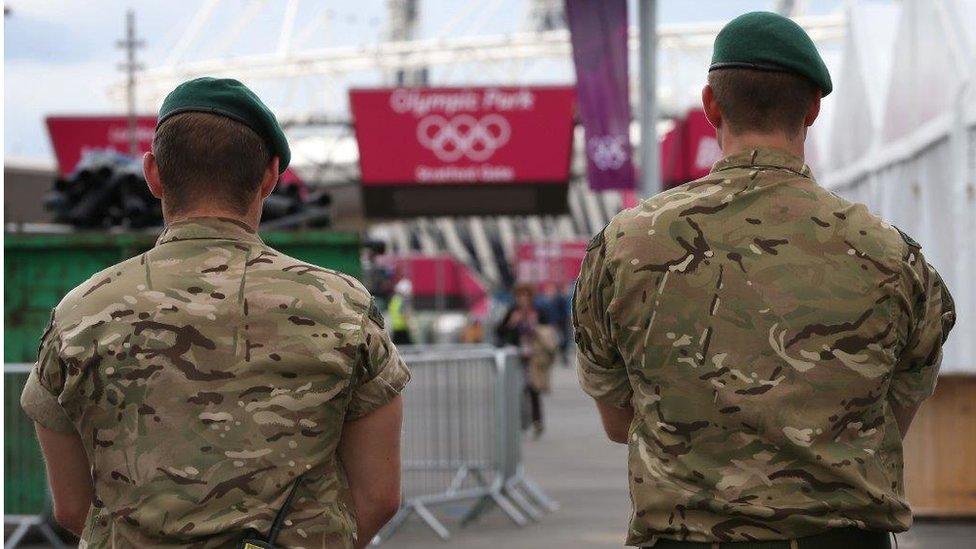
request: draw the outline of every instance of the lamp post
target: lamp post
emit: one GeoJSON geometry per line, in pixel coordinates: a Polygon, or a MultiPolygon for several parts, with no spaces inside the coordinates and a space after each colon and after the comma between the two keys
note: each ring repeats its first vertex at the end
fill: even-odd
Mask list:
{"type": "Polygon", "coordinates": [[[641,135],[639,196],[647,198],[661,191],[658,138],[656,129],[657,113],[656,95],[657,43],[656,18],[657,0],[638,0],[639,36],[639,62],[640,80],[639,97],[640,129],[641,135]]]}

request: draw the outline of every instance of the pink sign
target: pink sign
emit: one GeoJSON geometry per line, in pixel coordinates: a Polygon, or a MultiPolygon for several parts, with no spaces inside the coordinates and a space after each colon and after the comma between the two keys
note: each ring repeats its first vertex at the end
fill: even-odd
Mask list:
{"type": "MultiPolygon", "coordinates": [[[[130,141],[129,119],[125,116],[48,116],[46,122],[61,175],[66,177],[73,171],[85,152],[97,150],[102,151],[109,150],[124,154],[129,154],[130,141]]],[[[137,116],[136,137],[139,153],[150,151],[156,123],[156,116],[137,116]]]]}
{"type": "Polygon", "coordinates": [[[701,109],[695,109],[688,112],[684,118],[676,120],[674,128],[665,135],[661,145],[661,157],[662,175],[666,188],[671,188],[705,176],[709,173],[713,164],[722,158],[722,152],[717,141],[716,133],[701,109]]]}
{"type": "Polygon", "coordinates": [[[713,164],[722,158],[722,152],[718,143],[715,130],[708,121],[703,111],[698,109],[689,111],[684,121],[684,141],[686,152],[687,172],[686,176],[689,181],[703,177],[709,173],[713,164]]]}
{"type": "MultiPolygon", "coordinates": [[[[85,153],[89,151],[114,151],[121,154],[129,154],[130,147],[129,136],[129,119],[125,116],[49,116],[46,122],[58,164],[60,174],[65,177],[71,174],[85,153]]],[[[136,134],[138,150],[140,154],[150,151],[154,135],[157,116],[137,116],[136,134]]],[[[302,185],[302,179],[289,168],[281,174],[280,182],[283,186],[302,185]]]]}
{"type": "Polygon", "coordinates": [[[487,87],[483,88],[412,88],[351,90],[349,95],[358,146],[363,186],[432,184],[567,183],[569,175],[573,133],[575,93],[572,87],[487,87]]]}
{"type": "Polygon", "coordinates": [[[433,255],[412,254],[400,256],[389,255],[379,258],[378,262],[392,269],[397,280],[405,278],[411,281],[415,304],[422,308],[435,308],[439,299],[443,299],[443,304],[449,308],[463,308],[476,315],[483,315],[487,310],[488,294],[484,284],[475,272],[454,257],[447,255],[433,255]]]}
{"type": "Polygon", "coordinates": [[[518,244],[516,251],[516,279],[520,282],[541,285],[547,283],[555,283],[562,289],[578,277],[588,242],[584,240],[569,240],[571,241],[531,243],[525,242],[518,244]]]}

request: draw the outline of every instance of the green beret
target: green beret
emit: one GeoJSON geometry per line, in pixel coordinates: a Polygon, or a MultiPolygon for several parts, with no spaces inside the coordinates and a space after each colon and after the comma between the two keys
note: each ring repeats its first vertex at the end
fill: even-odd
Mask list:
{"type": "Polygon", "coordinates": [[[279,157],[279,173],[284,172],[290,161],[290,149],[285,136],[276,118],[269,108],[248,88],[237,80],[201,77],[182,83],[170,92],[164,100],[158,114],[157,129],[168,118],[179,113],[192,112],[208,113],[228,117],[249,127],[265,140],[273,156],[279,157]]]}
{"type": "Polygon", "coordinates": [[[801,27],[790,19],[772,12],[751,12],[737,17],[723,27],[715,39],[712,60],[709,71],[727,68],[742,68],[788,72],[802,76],[814,83],[826,97],[832,90],[831,79],[827,68],[811,39],[801,27]]]}

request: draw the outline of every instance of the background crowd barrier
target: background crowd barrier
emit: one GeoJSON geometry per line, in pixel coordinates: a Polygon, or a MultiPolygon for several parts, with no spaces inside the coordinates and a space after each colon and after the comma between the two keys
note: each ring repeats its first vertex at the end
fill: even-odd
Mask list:
{"type": "Polygon", "coordinates": [[[456,344],[458,343],[417,343],[419,344],[397,345],[397,348],[402,356],[408,356],[413,357],[418,355],[433,354],[442,355],[446,353],[460,352],[481,351],[497,350],[496,347],[488,343],[456,344]]]}
{"type": "MultiPolygon", "coordinates": [[[[431,507],[443,504],[470,504],[461,522],[465,525],[496,505],[519,527],[558,507],[525,475],[522,465],[521,420],[523,398],[523,379],[518,357],[511,349],[501,350],[482,345],[402,346],[401,352],[413,375],[403,394],[404,410],[402,442],[402,508],[376,538],[376,543],[389,538],[410,515],[414,513],[443,539],[449,539],[450,531],[431,513],[431,507]]],[[[38,448],[31,420],[22,412],[18,400],[31,365],[5,364],[5,514],[5,524],[16,527],[4,547],[15,547],[25,534],[35,528],[56,547],[62,546],[50,526],[50,507],[43,461],[38,448]]]]}
{"type": "Polygon", "coordinates": [[[28,533],[35,529],[55,548],[65,547],[51,527],[51,509],[43,460],[36,439],[32,422],[20,408],[20,396],[32,365],[24,364],[6,364],[4,371],[4,525],[14,529],[5,537],[4,548],[17,547],[28,533]]]}
{"type": "Polygon", "coordinates": [[[401,510],[380,532],[375,543],[385,540],[412,514],[416,514],[443,539],[449,539],[449,530],[430,512],[430,507],[441,504],[470,502],[470,506],[461,522],[465,524],[478,517],[493,505],[499,507],[517,526],[524,526],[530,520],[538,520],[544,511],[554,511],[558,506],[524,475],[521,458],[521,415],[523,388],[522,370],[517,355],[510,349],[501,350],[482,345],[400,346],[400,351],[413,376],[403,393],[402,477],[403,501],[401,510]]]}

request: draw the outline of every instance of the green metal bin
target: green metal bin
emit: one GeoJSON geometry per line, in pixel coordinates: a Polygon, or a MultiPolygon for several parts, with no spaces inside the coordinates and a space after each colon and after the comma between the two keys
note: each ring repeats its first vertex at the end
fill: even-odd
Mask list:
{"type": "MultiPolygon", "coordinates": [[[[6,233],[4,239],[4,364],[35,362],[40,337],[54,306],[72,289],[95,273],[152,247],[157,235],[146,233],[111,234],[107,233],[36,234],[6,233]]],[[[30,421],[19,407],[19,396],[27,376],[7,369],[4,373],[4,510],[5,514],[36,514],[42,511],[45,499],[45,476],[43,464],[30,421]]],[[[357,234],[314,230],[316,231],[260,233],[265,242],[285,254],[316,265],[337,270],[358,278],[362,275],[359,251],[360,240],[357,234]]]]}

